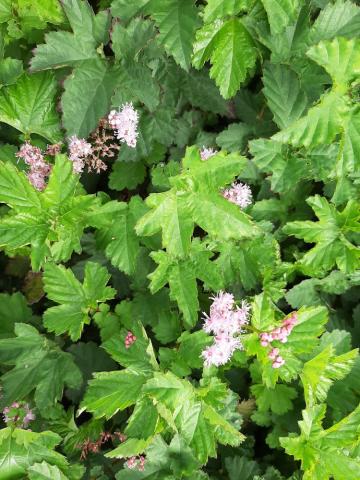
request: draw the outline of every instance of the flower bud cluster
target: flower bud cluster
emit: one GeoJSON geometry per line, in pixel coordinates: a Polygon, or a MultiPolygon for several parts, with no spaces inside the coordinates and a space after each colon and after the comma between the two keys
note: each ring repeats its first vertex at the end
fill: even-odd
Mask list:
{"type": "Polygon", "coordinates": [[[32,145],[27,141],[20,147],[20,148],[16,155],[19,158],[23,159],[24,161],[30,168],[27,174],[28,181],[39,191],[43,191],[46,185],[46,180],[49,175],[51,171],[51,165],[45,161],[44,157],[40,148],[32,145]]]}
{"type": "Polygon", "coordinates": [[[23,402],[15,402],[8,406],[3,409],[3,418],[6,423],[15,426],[19,428],[27,428],[31,421],[35,420],[35,415],[27,403],[23,402]]]}
{"type": "Polygon", "coordinates": [[[243,326],[249,322],[249,316],[250,306],[246,301],[242,301],[241,307],[235,305],[234,298],[232,294],[220,291],[215,297],[212,297],[213,302],[210,308],[210,315],[205,314],[205,319],[203,329],[208,333],[214,333],[214,343],[203,351],[202,354],[206,366],[214,365],[218,366],[226,364],[236,350],[242,348],[241,340],[238,335],[243,333],[243,326]]]}
{"type": "Polygon", "coordinates": [[[130,347],[136,340],[137,339],[135,335],[130,331],[128,331],[128,332],[125,339],[125,347],[126,349],[130,348],[130,347]]]}
{"type": "Polygon", "coordinates": [[[130,457],[125,463],[125,466],[128,468],[133,470],[136,469],[139,471],[144,471],[145,465],[145,457],[140,455],[139,457],[135,456],[130,457]]]}
{"type": "Polygon", "coordinates": [[[250,187],[246,184],[239,182],[238,183],[234,182],[231,187],[223,190],[222,193],[223,197],[229,201],[241,207],[241,208],[245,208],[252,203],[252,193],[250,187]]]}
{"type": "MultiPolygon", "coordinates": [[[[269,332],[264,332],[259,335],[260,339],[260,344],[264,347],[268,347],[274,341],[278,341],[282,343],[286,343],[290,334],[297,322],[297,313],[295,312],[289,317],[284,319],[281,326],[276,328],[269,332]]],[[[268,357],[272,362],[272,368],[278,368],[285,364],[283,357],[279,353],[279,349],[273,347],[271,351],[269,352],[268,357]]]]}
{"type": "Polygon", "coordinates": [[[137,111],[133,107],[132,103],[126,103],[121,106],[118,111],[114,110],[111,111],[108,116],[108,122],[111,128],[114,130],[116,138],[122,142],[127,144],[130,148],[135,148],[137,143],[138,131],[137,132],[139,117],[137,111]]]}

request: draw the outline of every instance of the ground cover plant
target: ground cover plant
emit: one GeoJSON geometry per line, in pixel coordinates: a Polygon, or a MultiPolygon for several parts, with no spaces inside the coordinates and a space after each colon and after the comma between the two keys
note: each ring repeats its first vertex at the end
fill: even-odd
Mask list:
{"type": "Polygon", "coordinates": [[[24,479],[37,480],[181,480],[360,480],[360,304],[360,200],[360,6],[351,0],[99,0],[1,0],[0,5],[0,289],[0,406],[2,411],[0,435],[0,480],[24,479]]]}

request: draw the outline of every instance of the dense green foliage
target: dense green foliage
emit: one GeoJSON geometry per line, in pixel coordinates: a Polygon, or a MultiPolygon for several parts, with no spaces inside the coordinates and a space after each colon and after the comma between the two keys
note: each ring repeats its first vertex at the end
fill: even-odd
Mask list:
{"type": "Polygon", "coordinates": [[[360,305],[360,7],[351,0],[106,0],[89,3],[85,0],[1,0],[0,5],[0,258],[3,273],[0,282],[0,404],[4,419],[0,433],[0,480],[109,480],[360,480],[360,305]],[[229,361],[214,365],[202,358],[214,339],[203,328],[202,312],[209,312],[213,297],[222,292],[232,293],[239,308],[250,304],[249,321],[241,333],[242,349],[236,349],[229,361]],[[138,115],[137,136],[133,146],[111,130],[109,112],[131,102],[138,115]],[[92,161],[77,171],[70,139],[85,139],[92,148],[92,161]],[[44,178],[39,179],[23,145],[39,156],[44,178]],[[233,202],[229,195],[238,181],[246,200],[233,202]]]}

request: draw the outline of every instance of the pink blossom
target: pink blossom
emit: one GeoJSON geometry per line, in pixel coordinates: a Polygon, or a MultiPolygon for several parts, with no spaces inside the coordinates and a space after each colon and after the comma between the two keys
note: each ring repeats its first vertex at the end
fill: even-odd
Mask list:
{"type": "Polygon", "coordinates": [[[82,173],[84,169],[85,165],[86,158],[92,153],[92,148],[91,144],[84,139],[79,139],[75,134],[69,138],[69,158],[73,163],[73,169],[74,173],[82,173]]]}
{"type": "Polygon", "coordinates": [[[272,367],[276,369],[277,368],[279,368],[285,364],[285,360],[279,355],[278,355],[272,364],[272,367]]]}
{"type": "Polygon", "coordinates": [[[218,153],[218,151],[212,148],[207,148],[203,146],[202,151],[201,149],[200,154],[201,160],[205,161],[218,153]]]}
{"type": "Polygon", "coordinates": [[[117,138],[122,142],[127,144],[130,148],[135,148],[137,143],[138,131],[137,132],[139,118],[137,111],[133,107],[132,103],[126,103],[118,110],[120,111],[113,110],[109,113],[108,120],[110,127],[114,130],[116,138],[117,138]]]}
{"type": "Polygon", "coordinates": [[[35,420],[35,415],[27,403],[23,402],[15,402],[8,406],[3,409],[3,419],[7,424],[11,424],[19,428],[27,428],[31,421],[35,420]]]}
{"type": "Polygon", "coordinates": [[[215,297],[211,297],[213,302],[210,308],[210,315],[204,314],[204,322],[203,329],[208,333],[214,333],[214,343],[203,351],[201,355],[204,360],[204,364],[207,366],[213,365],[218,366],[226,364],[230,359],[235,351],[242,348],[242,344],[239,335],[243,332],[242,328],[248,321],[250,306],[246,301],[242,301],[241,307],[236,306],[233,295],[225,292],[220,291],[215,297]]]}
{"type": "Polygon", "coordinates": [[[16,155],[19,158],[23,159],[26,164],[30,167],[29,171],[27,173],[27,177],[29,181],[37,190],[41,191],[45,188],[46,184],[46,180],[49,175],[51,171],[51,165],[46,162],[40,148],[32,145],[29,142],[25,142],[20,148],[16,155]]]}
{"type": "Polygon", "coordinates": [[[226,199],[242,208],[246,208],[248,206],[252,203],[252,194],[251,190],[249,186],[240,182],[238,183],[232,183],[231,187],[223,190],[222,194],[226,199]]]}

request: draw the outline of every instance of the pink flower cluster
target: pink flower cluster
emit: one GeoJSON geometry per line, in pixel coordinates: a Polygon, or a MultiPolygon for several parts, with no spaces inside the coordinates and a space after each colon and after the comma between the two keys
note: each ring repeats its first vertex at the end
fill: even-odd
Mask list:
{"type": "Polygon", "coordinates": [[[202,151],[201,149],[200,154],[201,160],[203,160],[204,161],[217,154],[218,153],[217,150],[211,148],[207,148],[203,146],[202,151]]]}
{"type": "Polygon", "coordinates": [[[24,161],[30,168],[27,174],[27,177],[29,181],[36,189],[40,191],[44,190],[46,183],[46,179],[49,175],[51,171],[51,165],[46,162],[43,155],[41,150],[37,147],[32,145],[27,141],[26,141],[19,150],[16,154],[17,157],[23,159],[24,161]]]}
{"type": "Polygon", "coordinates": [[[81,449],[80,460],[85,460],[90,452],[93,453],[98,453],[101,449],[103,445],[111,440],[112,441],[118,439],[121,443],[125,441],[127,437],[120,432],[115,431],[113,434],[106,432],[101,432],[100,437],[95,441],[91,441],[89,437],[81,443],[75,447],[81,449]]]}
{"type": "Polygon", "coordinates": [[[128,331],[128,332],[125,339],[125,347],[126,349],[130,348],[130,347],[136,340],[137,339],[135,335],[130,331],[128,331]]]}
{"type": "Polygon", "coordinates": [[[226,364],[236,350],[242,348],[242,344],[240,338],[233,335],[240,335],[243,331],[242,327],[249,322],[248,321],[250,306],[246,301],[242,301],[241,307],[236,306],[233,295],[225,292],[220,291],[215,297],[212,297],[213,302],[210,308],[210,315],[205,314],[205,320],[203,328],[206,332],[214,334],[214,343],[205,349],[201,354],[204,359],[205,366],[213,365],[218,366],[226,364]]]}
{"type": "Polygon", "coordinates": [[[86,159],[92,152],[92,148],[91,144],[84,139],[79,139],[76,135],[69,137],[69,158],[73,163],[73,169],[74,173],[82,173],[84,169],[85,165],[86,159]]]}
{"type": "Polygon", "coordinates": [[[252,194],[251,190],[249,186],[240,182],[238,183],[234,182],[231,187],[223,190],[222,194],[224,198],[233,203],[241,207],[241,208],[245,208],[252,203],[252,194]]]}
{"type": "Polygon", "coordinates": [[[113,110],[109,113],[108,118],[108,122],[110,126],[115,132],[115,136],[122,142],[127,144],[130,148],[135,148],[137,143],[138,131],[137,132],[139,118],[137,111],[133,107],[132,103],[126,103],[117,111],[113,110]]]}
{"type": "Polygon", "coordinates": [[[23,402],[15,402],[9,407],[5,407],[3,411],[3,418],[6,423],[10,423],[14,425],[19,428],[27,428],[31,421],[35,420],[35,415],[27,403],[23,402]]]}
{"type": "MultiPolygon", "coordinates": [[[[276,328],[269,332],[264,332],[260,334],[260,342],[263,347],[268,347],[274,341],[278,341],[282,343],[286,343],[290,334],[297,322],[297,313],[295,312],[289,317],[284,319],[281,326],[276,328]]],[[[268,357],[273,362],[272,365],[273,368],[278,368],[282,366],[285,362],[283,358],[279,353],[279,349],[273,347],[271,351],[269,352],[268,357]]]]}
{"type": "Polygon", "coordinates": [[[131,456],[125,463],[125,466],[130,469],[136,469],[140,471],[144,471],[145,465],[145,461],[146,461],[144,456],[138,456],[140,457],[135,456],[131,456]]]}

